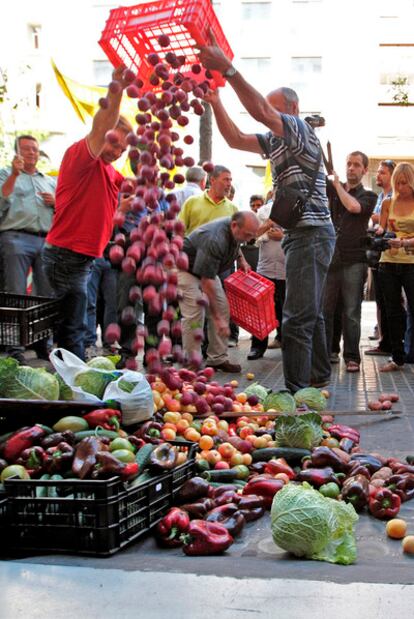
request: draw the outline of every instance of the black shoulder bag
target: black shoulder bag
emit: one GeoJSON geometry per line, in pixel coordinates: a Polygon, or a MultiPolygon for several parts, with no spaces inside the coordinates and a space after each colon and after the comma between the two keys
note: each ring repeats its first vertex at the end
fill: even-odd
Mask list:
{"type": "Polygon", "coordinates": [[[301,191],[288,186],[280,186],[277,190],[276,194],[269,217],[273,221],[283,228],[287,229],[294,228],[302,216],[307,202],[313,194],[322,156],[322,150],[320,149],[317,163],[312,178],[311,185],[306,195],[301,191]]]}

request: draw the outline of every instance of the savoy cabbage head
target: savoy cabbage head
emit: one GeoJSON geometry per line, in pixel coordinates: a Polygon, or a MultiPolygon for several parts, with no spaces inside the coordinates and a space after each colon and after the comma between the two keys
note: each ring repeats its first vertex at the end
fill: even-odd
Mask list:
{"type": "Polygon", "coordinates": [[[291,447],[309,449],[313,449],[319,445],[323,437],[322,422],[321,416],[312,412],[300,415],[284,415],[278,418],[275,424],[275,440],[278,447],[291,447]]]}
{"type": "Polygon", "coordinates": [[[271,522],[272,534],[275,544],[298,557],[302,557],[347,565],[355,562],[357,553],[354,531],[354,526],[359,518],[351,504],[346,503],[325,497],[306,483],[299,485],[290,482],[276,494],[272,504],[271,513],[271,522]]]}

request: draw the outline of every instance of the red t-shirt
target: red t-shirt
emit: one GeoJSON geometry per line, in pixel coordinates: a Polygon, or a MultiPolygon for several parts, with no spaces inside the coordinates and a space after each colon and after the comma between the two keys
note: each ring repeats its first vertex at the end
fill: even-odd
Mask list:
{"type": "Polygon", "coordinates": [[[105,164],[100,157],[96,158],[91,154],[86,137],[69,147],[65,154],[60,168],[57,186],[55,212],[51,228],[46,239],[50,244],[94,257],[101,257],[105,248],[111,237],[113,229],[113,218],[118,202],[118,195],[123,178],[121,174],[115,170],[111,164],[105,164]]]}

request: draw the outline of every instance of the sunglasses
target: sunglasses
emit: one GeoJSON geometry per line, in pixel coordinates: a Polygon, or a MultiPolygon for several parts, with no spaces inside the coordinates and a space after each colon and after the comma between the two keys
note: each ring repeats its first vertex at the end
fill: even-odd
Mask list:
{"type": "Polygon", "coordinates": [[[388,159],[386,160],[382,160],[380,163],[380,164],[385,165],[393,170],[396,166],[396,163],[392,160],[388,159]]]}

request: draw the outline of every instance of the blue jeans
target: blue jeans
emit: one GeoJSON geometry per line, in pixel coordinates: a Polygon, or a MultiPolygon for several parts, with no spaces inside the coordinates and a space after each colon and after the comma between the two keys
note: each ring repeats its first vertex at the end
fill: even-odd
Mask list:
{"type": "Polygon", "coordinates": [[[87,302],[88,298],[87,291],[87,284],[92,263],[94,259],[89,256],[54,246],[45,246],[42,255],[45,273],[53,290],[55,297],[61,301],[61,319],[57,326],[56,337],[58,346],[68,350],[83,360],[87,327],[86,318],[87,302]]]}
{"type": "Polygon", "coordinates": [[[404,347],[404,340],[406,328],[406,314],[402,300],[402,289],[404,289],[407,300],[407,314],[413,315],[414,311],[414,265],[410,264],[384,263],[380,263],[379,268],[379,275],[384,295],[387,319],[391,343],[392,357],[393,361],[399,365],[403,365],[405,360],[404,347]]]}
{"type": "MultiPolygon", "coordinates": [[[[275,311],[276,317],[279,322],[279,326],[277,328],[277,334],[275,339],[282,343],[282,331],[283,311],[283,307],[285,296],[285,290],[286,284],[285,280],[267,278],[271,282],[275,284],[274,299],[275,311]]],[[[268,336],[261,340],[254,336],[251,337],[251,350],[255,349],[264,353],[267,349],[268,345],[268,336]]]]}
{"type": "Polygon", "coordinates": [[[361,360],[359,348],[361,329],[361,308],[363,297],[363,289],[367,274],[367,264],[360,262],[355,264],[337,263],[329,268],[326,282],[324,298],[324,314],[327,344],[329,353],[334,352],[332,347],[335,309],[339,298],[342,298],[342,328],[344,348],[343,355],[345,362],[353,361],[359,364],[361,360]]]}
{"type": "Polygon", "coordinates": [[[335,246],[335,233],[332,225],[327,226],[297,228],[286,233],[282,243],[286,258],[286,294],[283,309],[282,343],[284,376],[287,389],[294,392],[311,384],[329,380],[331,370],[326,341],[325,327],[322,308],[323,291],[329,266],[335,246]]]}
{"type": "Polygon", "coordinates": [[[109,260],[105,258],[96,258],[92,265],[88,283],[87,329],[85,346],[92,346],[96,344],[96,334],[97,318],[96,314],[98,295],[102,296],[103,306],[103,318],[102,331],[104,333],[108,325],[117,322],[117,300],[116,302],[118,272],[113,268],[109,260]]]}

